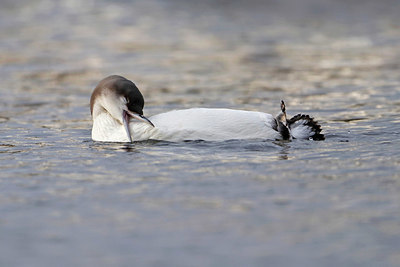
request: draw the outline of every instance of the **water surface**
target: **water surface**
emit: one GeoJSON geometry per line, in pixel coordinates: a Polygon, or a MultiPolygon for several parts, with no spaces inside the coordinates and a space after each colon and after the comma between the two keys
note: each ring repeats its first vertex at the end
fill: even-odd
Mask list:
{"type": "Polygon", "coordinates": [[[400,35],[399,4],[395,1],[278,1],[205,1],[196,4],[183,1],[52,1],[3,1],[0,13],[0,216],[0,266],[7,266],[306,266],[397,266],[400,262],[400,35]],[[135,81],[146,99],[145,114],[149,116],[176,108],[197,107],[222,107],[279,113],[280,99],[285,99],[289,115],[305,112],[312,115],[323,125],[326,141],[318,142],[305,140],[283,141],[268,140],[212,142],[199,141],[176,143],[150,141],[131,144],[94,142],[90,140],[91,119],[88,105],[91,92],[99,80],[110,74],[119,74],[135,81]]]}

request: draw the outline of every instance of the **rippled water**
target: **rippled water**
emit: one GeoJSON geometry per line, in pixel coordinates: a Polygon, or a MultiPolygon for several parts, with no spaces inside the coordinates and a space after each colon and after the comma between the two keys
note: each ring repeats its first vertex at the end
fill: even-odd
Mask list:
{"type": "Polygon", "coordinates": [[[204,1],[196,4],[178,0],[162,1],[9,1],[1,1],[0,24],[0,257],[0,266],[337,266],[398,266],[400,262],[400,23],[400,4],[396,1],[272,1],[204,1]],[[289,114],[303,112],[313,115],[323,125],[326,141],[246,141],[169,143],[152,141],[130,144],[93,142],[90,138],[91,121],[88,103],[91,92],[98,81],[109,74],[119,74],[135,81],[146,98],[145,115],[150,115],[176,108],[193,107],[225,107],[278,113],[280,99],[285,99],[289,114]]]}

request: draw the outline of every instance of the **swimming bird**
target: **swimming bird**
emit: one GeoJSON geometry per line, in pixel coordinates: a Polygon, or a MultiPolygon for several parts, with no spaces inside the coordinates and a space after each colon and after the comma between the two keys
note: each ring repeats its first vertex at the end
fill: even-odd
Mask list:
{"type": "Polygon", "coordinates": [[[324,136],[321,132],[321,127],[314,119],[307,115],[299,114],[287,120],[285,103],[281,100],[281,112],[275,117],[269,113],[221,108],[193,108],[166,112],[146,118],[143,114],[144,99],[142,94],[133,82],[121,76],[113,75],[100,81],[91,95],[90,106],[93,121],[92,136],[93,141],[118,142],[127,142],[149,140],[161,140],[177,142],[191,140],[219,141],[237,139],[279,139],[288,140],[296,138],[303,139],[323,140],[324,136]]]}

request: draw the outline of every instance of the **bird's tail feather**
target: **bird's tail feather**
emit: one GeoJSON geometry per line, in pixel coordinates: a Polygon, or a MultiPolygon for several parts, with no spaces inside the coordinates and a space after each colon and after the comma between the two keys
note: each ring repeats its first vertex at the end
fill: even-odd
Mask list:
{"type": "Polygon", "coordinates": [[[323,134],[321,134],[321,127],[318,123],[318,122],[308,115],[302,114],[297,114],[297,115],[288,120],[287,121],[292,137],[300,139],[305,138],[311,138],[314,140],[324,140],[325,138],[323,134]]]}

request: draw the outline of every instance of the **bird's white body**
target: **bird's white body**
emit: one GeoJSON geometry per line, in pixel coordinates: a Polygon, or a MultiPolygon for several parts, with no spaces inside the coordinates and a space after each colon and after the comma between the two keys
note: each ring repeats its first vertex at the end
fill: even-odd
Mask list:
{"type": "Polygon", "coordinates": [[[307,115],[299,114],[288,120],[286,116],[285,104],[281,100],[281,111],[276,118],[267,113],[241,110],[210,108],[196,108],[181,110],[176,110],[152,116],[148,119],[143,115],[144,99],[139,90],[133,82],[121,76],[111,75],[100,81],[93,92],[90,101],[90,108],[93,120],[92,139],[96,141],[115,142],[127,142],[149,140],[160,140],[177,142],[191,140],[219,141],[237,139],[283,139],[288,140],[292,138],[315,138],[319,140],[324,140],[320,125],[307,115]]]}
{"type": "MultiPolygon", "coordinates": [[[[155,140],[175,141],[195,140],[218,141],[236,139],[276,139],[280,138],[279,132],[273,129],[274,118],[271,114],[260,112],[227,109],[203,108],[191,108],[193,109],[175,110],[150,117],[149,120],[153,123],[155,128],[147,123],[132,119],[129,124],[132,141],[139,141],[152,139],[155,140]]],[[[124,125],[117,121],[109,113],[105,112],[94,118],[92,133],[92,139],[96,141],[125,142],[129,141],[124,125]]]]}

